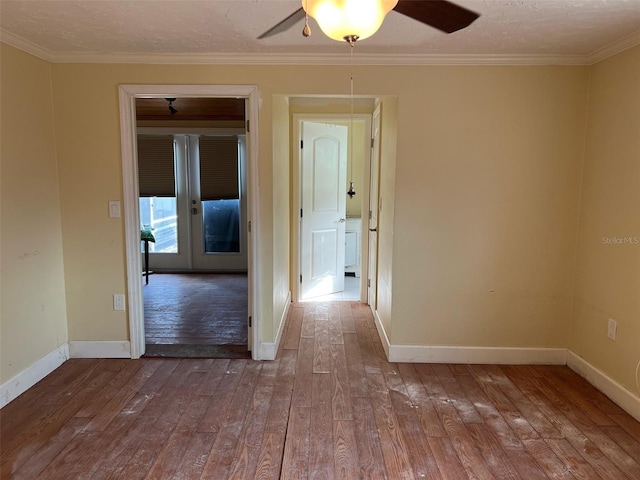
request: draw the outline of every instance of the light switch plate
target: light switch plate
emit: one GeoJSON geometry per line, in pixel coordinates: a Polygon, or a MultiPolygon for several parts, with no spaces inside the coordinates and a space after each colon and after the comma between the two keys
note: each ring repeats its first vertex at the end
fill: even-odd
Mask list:
{"type": "Polygon", "coordinates": [[[120,218],[121,214],[120,213],[120,201],[109,201],[109,217],[112,218],[120,218]]]}
{"type": "Polygon", "coordinates": [[[114,294],[113,297],[113,307],[114,311],[124,311],[125,309],[125,298],[124,294],[114,294]]]}

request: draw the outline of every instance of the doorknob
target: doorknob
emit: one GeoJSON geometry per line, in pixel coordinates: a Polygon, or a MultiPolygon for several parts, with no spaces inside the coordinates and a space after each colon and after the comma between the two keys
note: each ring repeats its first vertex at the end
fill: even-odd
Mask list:
{"type": "Polygon", "coordinates": [[[346,221],[347,220],[343,217],[342,216],[339,220],[340,223],[345,223],[346,221]]]}

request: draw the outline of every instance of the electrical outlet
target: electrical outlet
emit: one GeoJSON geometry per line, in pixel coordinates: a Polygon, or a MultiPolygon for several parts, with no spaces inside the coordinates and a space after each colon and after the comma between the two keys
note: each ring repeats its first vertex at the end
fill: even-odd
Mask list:
{"type": "Polygon", "coordinates": [[[125,298],[124,294],[114,294],[113,297],[113,307],[114,311],[124,311],[125,309],[125,298]]]}
{"type": "Polygon", "coordinates": [[[607,335],[611,340],[615,340],[616,339],[617,327],[617,323],[614,319],[609,319],[608,322],[608,328],[607,335]]]}

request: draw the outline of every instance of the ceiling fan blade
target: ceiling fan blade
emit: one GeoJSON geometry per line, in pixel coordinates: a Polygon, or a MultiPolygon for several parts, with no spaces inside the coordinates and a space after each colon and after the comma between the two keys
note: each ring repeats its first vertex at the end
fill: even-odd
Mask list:
{"type": "Polygon", "coordinates": [[[409,17],[447,33],[452,33],[468,26],[476,20],[480,15],[467,9],[445,0],[399,0],[393,10],[409,17]]]}
{"type": "Polygon", "coordinates": [[[300,8],[280,22],[259,36],[258,39],[262,39],[268,37],[284,32],[292,27],[301,20],[305,18],[305,11],[301,6],[300,8]]]}

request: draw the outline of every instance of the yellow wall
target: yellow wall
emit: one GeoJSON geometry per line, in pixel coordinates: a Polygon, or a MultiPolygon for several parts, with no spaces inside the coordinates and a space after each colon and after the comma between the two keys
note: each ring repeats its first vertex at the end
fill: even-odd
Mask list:
{"type": "Polygon", "coordinates": [[[634,392],[640,393],[634,371],[640,359],[640,47],[635,47],[593,66],[591,70],[588,116],[588,129],[584,167],[575,284],[575,301],[569,346],[571,350],[634,392]],[[614,341],[607,339],[607,323],[610,318],[617,321],[617,337],[614,341]]]}
{"type": "Polygon", "coordinates": [[[568,340],[580,175],[584,142],[588,71],[587,67],[448,67],[413,71],[410,76],[413,88],[402,92],[399,101],[393,256],[393,295],[391,343],[423,345],[565,347],[568,340]]]}
{"type": "Polygon", "coordinates": [[[347,169],[347,182],[345,186],[345,193],[349,190],[350,181],[353,181],[356,194],[352,197],[346,196],[346,213],[348,217],[362,217],[362,200],[365,187],[363,183],[363,168],[366,144],[367,138],[370,138],[370,133],[365,135],[365,122],[354,122],[352,126],[348,125],[354,131],[349,134],[353,137],[353,149],[349,151],[347,169]]]}
{"type": "MultiPolygon", "coordinates": [[[[274,227],[273,240],[273,298],[274,312],[284,312],[286,305],[286,301],[291,289],[289,280],[290,258],[290,173],[289,106],[286,98],[282,96],[273,96],[273,137],[279,139],[273,143],[273,210],[274,214],[273,223],[274,227]]],[[[278,330],[281,317],[275,313],[270,324],[271,328],[270,332],[263,327],[263,338],[273,339],[278,330]]]]}
{"type": "MultiPolygon", "coordinates": [[[[579,166],[583,144],[587,67],[400,67],[356,67],[360,95],[398,95],[396,175],[392,161],[382,167],[381,258],[380,295],[388,309],[384,318],[394,319],[392,343],[561,346],[567,342],[571,273],[578,199],[579,166]]],[[[280,158],[274,165],[273,126],[273,95],[344,94],[345,67],[281,66],[210,66],[59,64],[53,66],[70,339],[77,340],[125,340],[128,336],[125,314],[112,311],[111,294],[125,290],[122,221],[107,218],[107,200],[121,198],[117,86],[121,83],[190,83],[257,84],[261,94],[259,163],[263,300],[259,307],[267,323],[280,315],[274,304],[274,286],[288,275],[288,245],[274,242],[286,235],[281,222],[287,215],[273,209],[288,208],[288,202],[275,196],[274,171],[280,171],[280,158]],[[100,272],[101,281],[92,281],[94,272],[100,272]]],[[[382,149],[392,158],[395,139],[382,139],[382,149]]]]}
{"type": "MultiPolygon", "coordinates": [[[[637,202],[638,136],[637,102],[638,48],[591,67],[534,66],[354,66],[358,95],[383,98],[379,278],[379,315],[392,344],[494,346],[570,347],[626,385],[632,382],[629,371],[638,347],[638,319],[637,248],[605,247],[597,243],[604,235],[638,235],[637,202]],[[619,321],[619,338],[614,347],[600,340],[604,316],[619,321]],[[582,214],[579,209],[582,162],[585,157],[585,132],[587,136],[582,214]],[[573,281],[577,246],[576,303],[571,327],[573,281]],[[589,101],[589,72],[593,74],[589,101]],[[580,215],[580,235],[575,236],[580,215]],[[587,104],[590,109],[587,133],[587,104]]],[[[66,281],[66,307],[70,340],[128,340],[127,315],[112,310],[112,293],[126,291],[123,220],[107,217],[107,200],[122,199],[118,84],[257,84],[260,91],[259,142],[261,297],[262,336],[265,342],[273,341],[289,286],[290,217],[288,139],[286,96],[326,95],[343,97],[350,68],[341,66],[142,65],[58,64],[51,66],[3,46],[2,135],[16,140],[2,143],[3,171],[3,300],[7,291],[5,276],[5,223],[20,231],[12,247],[40,252],[39,281],[46,281],[40,305],[57,298],[52,330],[44,335],[43,354],[64,342],[64,302],[58,301],[66,281]],[[31,237],[24,214],[5,216],[5,200],[24,190],[46,198],[47,219],[56,216],[55,143],[57,147],[64,267],[62,280],[59,225],[39,224],[37,241],[31,237]],[[18,118],[41,134],[19,153],[17,145],[29,129],[18,121],[6,126],[6,115],[27,112],[18,118]],[[6,152],[24,157],[22,166],[5,182],[6,152]],[[53,176],[26,183],[30,163],[50,169],[53,176]],[[53,135],[49,74],[53,80],[56,144],[53,135]]],[[[34,291],[28,268],[24,260],[15,297],[24,299],[34,291]]],[[[5,343],[17,344],[33,330],[5,331],[5,306],[3,301],[3,360],[5,343]]],[[[30,322],[42,318],[30,303],[25,311],[30,322]]],[[[25,212],[41,214],[28,200],[25,212]]]]}
{"type": "Polygon", "coordinates": [[[1,159],[1,252],[0,384],[5,382],[67,342],[66,313],[57,165],[55,147],[50,64],[2,43],[1,48],[1,159]]]}

